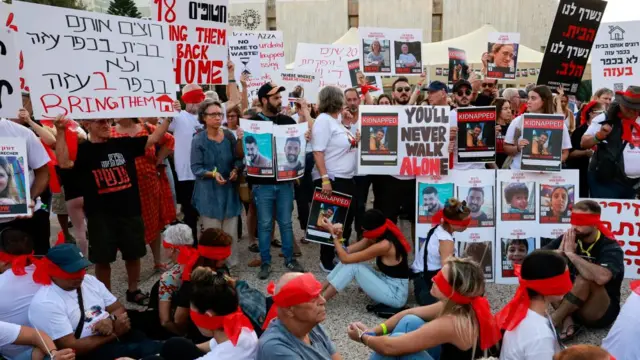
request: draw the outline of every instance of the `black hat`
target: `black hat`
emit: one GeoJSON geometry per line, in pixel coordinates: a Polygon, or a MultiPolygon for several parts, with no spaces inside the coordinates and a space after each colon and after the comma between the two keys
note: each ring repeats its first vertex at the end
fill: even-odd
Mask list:
{"type": "Polygon", "coordinates": [[[282,92],[286,90],[283,86],[278,86],[270,82],[268,82],[261,86],[259,90],[258,91],[258,98],[260,99],[274,95],[280,92],[282,92]]]}
{"type": "Polygon", "coordinates": [[[457,91],[460,87],[467,86],[471,91],[472,87],[472,86],[470,82],[466,80],[462,79],[460,80],[458,80],[453,86],[453,92],[457,92],[457,91]]]}
{"type": "Polygon", "coordinates": [[[618,103],[628,108],[635,110],[640,110],[640,87],[636,86],[629,86],[624,92],[620,91],[616,91],[616,96],[615,98],[618,103]]]}
{"type": "Polygon", "coordinates": [[[425,90],[429,92],[433,92],[442,90],[448,93],[448,88],[446,84],[440,81],[439,81],[435,80],[437,81],[432,81],[429,85],[425,90]]]}

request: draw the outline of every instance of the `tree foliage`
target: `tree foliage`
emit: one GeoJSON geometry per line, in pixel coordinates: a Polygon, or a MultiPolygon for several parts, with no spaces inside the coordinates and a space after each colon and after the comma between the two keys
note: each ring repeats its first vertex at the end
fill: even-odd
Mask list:
{"type": "Polygon", "coordinates": [[[128,17],[135,18],[141,18],[142,16],[138,9],[133,0],[112,0],[108,10],[108,14],[128,17]]]}

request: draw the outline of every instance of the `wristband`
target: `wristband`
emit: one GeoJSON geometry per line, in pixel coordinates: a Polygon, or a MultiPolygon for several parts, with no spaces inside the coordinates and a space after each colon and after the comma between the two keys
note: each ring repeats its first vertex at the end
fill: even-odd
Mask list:
{"type": "Polygon", "coordinates": [[[327,178],[326,179],[330,178],[329,177],[329,175],[327,174],[323,175],[320,177],[323,179],[327,178]]]}
{"type": "Polygon", "coordinates": [[[328,181],[324,181],[323,179],[322,184],[323,185],[331,185],[331,182],[327,180],[328,181]]]}
{"type": "Polygon", "coordinates": [[[229,78],[228,83],[236,83],[236,80],[234,79],[230,79],[229,78]]]}
{"type": "Polygon", "coordinates": [[[215,176],[217,173],[217,167],[215,167],[212,171],[212,177],[216,177],[215,176]]]}
{"type": "Polygon", "coordinates": [[[388,334],[388,330],[386,325],[385,323],[381,323],[380,326],[383,332],[383,335],[387,335],[388,334]]]}

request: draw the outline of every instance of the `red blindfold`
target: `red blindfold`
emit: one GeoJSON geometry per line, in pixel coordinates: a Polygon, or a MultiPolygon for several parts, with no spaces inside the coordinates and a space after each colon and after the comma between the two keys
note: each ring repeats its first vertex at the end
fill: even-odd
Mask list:
{"type": "Polygon", "coordinates": [[[615,237],[611,231],[606,226],[601,220],[601,216],[598,214],[578,213],[572,212],[570,221],[572,225],[577,226],[586,226],[595,227],[606,237],[610,239],[615,239],[615,237]]]}
{"type": "Polygon", "coordinates": [[[250,321],[242,312],[239,307],[234,313],[222,316],[212,316],[205,314],[201,314],[193,310],[190,311],[190,316],[196,326],[210,330],[217,330],[222,329],[234,346],[237,344],[242,328],[247,328],[253,330],[253,326],[250,321]]]}
{"type": "Polygon", "coordinates": [[[375,229],[363,231],[363,236],[369,239],[377,239],[381,237],[388,230],[398,238],[407,253],[411,253],[411,246],[406,239],[404,235],[396,225],[390,220],[386,218],[386,222],[381,226],[375,229]]]}
{"type": "Polygon", "coordinates": [[[206,96],[202,89],[198,88],[193,90],[192,90],[182,94],[181,98],[184,103],[187,104],[199,104],[205,100],[206,96]]]}
{"type": "Polygon", "coordinates": [[[274,295],[275,289],[275,285],[272,281],[267,288],[267,292],[274,297],[272,297],[274,303],[266,317],[263,327],[263,329],[266,329],[273,318],[277,317],[277,307],[289,307],[308,302],[319,296],[322,290],[322,284],[316,280],[312,273],[306,273],[293,279],[283,286],[278,293],[274,295]]]}
{"type": "Polygon", "coordinates": [[[23,255],[12,255],[5,252],[0,252],[0,262],[11,263],[11,269],[13,273],[17,276],[22,276],[27,274],[25,268],[29,261],[33,263],[34,259],[33,254],[23,255]]]}
{"type": "Polygon", "coordinates": [[[443,210],[441,210],[435,214],[432,218],[432,225],[440,225],[443,221],[446,223],[453,225],[459,226],[466,227],[470,224],[471,218],[470,216],[467,216],[467,218],[462,220],[451,219],[446,217],[443,210]]]}
{"type": "Polygon", "coordinates": [[[205,246],[201,245],[196,249],[190,246],[182,245],[173,245],[163,240],[163,247],[178,250],[179,254],[177,260],[178,264],[184,265],[182,280],[186,281],[190,281],[191,273],[195,264],[200,256],[213,260],[218,260],[218,261],[227,259],[231,254],[231,246],[205,246]]]}
{"type": "Polygon", "coordinates": [[[33,275],[33,280],[37,283],[43,285],[50,285],[52,281],[51,282],[51,278],[54,277],[69,280],[79,280],[83,279],[86,273],[85,269],[72,273],[68,273],[63,270],[55,264],[45,257],[41,259],[33,259],[36,266],[36,269],[33,275]]]}

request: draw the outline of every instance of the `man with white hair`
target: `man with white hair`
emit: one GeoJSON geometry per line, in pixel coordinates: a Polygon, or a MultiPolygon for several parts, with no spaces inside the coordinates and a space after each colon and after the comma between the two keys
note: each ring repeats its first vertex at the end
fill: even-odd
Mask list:
{"type": "Polygon", "coordinates": [[[515,88],[507,88],[502,92],[502,97],[506,99],[510,102],[511,107],[514,117],[518,115],[518,113],[520,106],[520,98],[518,90],[515,88]]]}

